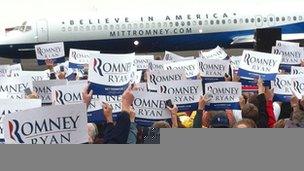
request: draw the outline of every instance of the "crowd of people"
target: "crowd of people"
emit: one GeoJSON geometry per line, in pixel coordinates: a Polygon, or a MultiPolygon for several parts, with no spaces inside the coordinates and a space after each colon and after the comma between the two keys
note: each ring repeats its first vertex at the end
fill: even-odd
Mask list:
{"type": "MultiPolygon", "coordinates": [[[[113,119],[112,106],[103,102],[102,106],[105,122],[100,124],[90,123],[87,125],[89,138],[89,143],[96,144],[140,144],[144,143],[151,144],[160,142],[160,136],[159,129],[162,128],[304,128],[304,99],[299,99],[294,95],[289,102],[285,103],[281,102],[273,102],[274,95],[273,88],[265,85],[262,79],[256,80],[257,89],[257,93],[243,93],[239,100],[240,110],[210,111],[206,111],[205,107],[208,103],[210,99],[206,96],[202,95],[198,103],[197,111],[179,112],[177,105],[167,108],[171,115],[171,120],[156,121],[149,127],[144,127],[136,124],[136,114],[132,105],[134,98],[133,92],[137,90],[137,86],[131,85],[129,87],[122,96],[121,107],[122,111],[116,120],[113,119]]],[[[62,71],[56,74],[53,69],[54,65],[50,59],[46,64],[51,71],[51,79],[65,79],[66,73],[62,71]]],[[[92,98],[93,92],[88,90],[88,85],[82,92],[83,98],[83,102],[88,106],[92,98]]],[[[230,74],[234,77],[230,77],[228,73],[224,81],[240,81],[238,75],[230,74]]],[[[145,71],[141,82],[147,82],[147,76],[145,71]]],[[[37,98],[36,92],[27,97],[30,98],[37,98]]],[[[76,78],[80,80],[86,79],[88,75],[84,75],[83,78],[76,78]]]]}

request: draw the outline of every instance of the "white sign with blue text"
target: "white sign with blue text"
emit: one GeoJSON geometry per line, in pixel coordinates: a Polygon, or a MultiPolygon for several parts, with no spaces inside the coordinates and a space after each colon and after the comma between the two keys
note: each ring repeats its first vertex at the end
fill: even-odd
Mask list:
{"type": "Polygon", "coordinates": [[[240,109],[239,102],[239,98],[241,97],[242,93],[242,87],[241,83],[237,82],[218,82],[214,83],[207,83],[205,86],[205,96],[206,96],[211,99],[209,104],[206,105],[206,109],[209,110],[217,110],[236,109],[240,109]]]}
{"type": "Polygon", "coordinates": [[[65,80],[49,80],[45,81],[34,81],[33,84],[33,89],[37,94],[39,99],[41,99],[43,104],[53,103],[52,102],[52,87],[55,86],[66,85],[67,83],[67,81],[65,80]]]}
{"type": "Polygon", "coordinates": [[[4,127],[4,132],[5,142],[8,144],[80,144],[88,142],[87,122],[86,109],[85,104],[76,104],[72,105],[51,106],[32,109],[14,113],[9,115],[5,116],[3,121],[4,127]]]}
{"type": "Polygon", "coordinates": [[[99,51],[84,50],[78,49],[70,49],[69,58],[69,68],[77,68],[81,69],[85,67],[85,65],[89,65],[90,59],[97,55],[98,57],[100,53],[99,51]]]}
{"type": "Polygon", "coordinates": [[[58,43],[53,43],[36,45],[35,47],[37,62],[38,60],[38,65],[44,65],[46,60],[49,59],[50,59],[55,63],[61,63],[65,61],[64,57],[65,57],[64,43],[62,42],[58,43]]]}
{"type": "Polygon", "coordinates": [[[223,60],[227,58],[228,56],[227,54],[221,47],[217,46],[216,48],[209,51],[204,51],[206,52],[201,51],[200,53],[200,57],[206,59],[216,59],[223,60]]]}
{"type": "Polygon", "coordinates": [[[290,100],[293,94],[291,90],[292,90],[292,78],[296,77],[292,75],[277,75],[277,76],[274,82],[274,101],[285,102],[290,102],[290,100]]]}
{"type": "Polygon", "coordinates": [[[280,64],[282,59],[282,55],[276,55],[267,53],[257,52],[245,50],[243,53],[242,59],[240,63],[239,74],[241,78],[246,78],[255,79],[261,77],[261,79],[269,81],[274,80],[275,80],[277,74],[279,69],[280,64]]]}
{"type": "Polygon", "coordinates": [[[282,55],[282,60],[280,65],[280,69],[282,69],[286,71],[290,71],[292,65],[293,66],[300,66],[301,62],[302,59],[303,61],[304,55],[304,48],[300,47],[290,46],[283,46],[279,47],[273,47],[272,49],[272,53],[278,55],[282,55]]]}
{"type": "Polygon", "coordinates": [[[92,58],[90,62],[88,79],[90,83],[90,89],[92,89],[95,95],[106,95],[117,96],[122,95],[127,88],[132,78],[131,77],[132,73],[137,69],[134,63],[135,57],[135,53],[131,54],[99,54],[101,56],[92,58]]]}
{"type": "Polygon", "coordinates": [[[6,94],[6,97],[2,97],[2,98],[15,99],[24,99],[25,97],[25,91],[28,87],[29,88],[32,90],[33,90],[33,84],[32,79],[30,76],[27,76],[23,77],[0,77],[0,94],[6,94]]]}
{"type": "Polygon", "coordinates": [[[202,83],[201,80],[185,80],[183,81],[175,81],[159,84],[158,93],[168,95],[172,101],[172,103],[177,105],[179,110],[179,111],[184,112],[189,111],[193,111],[197,110],[198,106],[198,102],[203,93],[202,83]]]}
{"type": "Polygon", "coordinates": [[[224,81],[225,75],[228,74],[229,74],[229,70],[230,62],[227,60],[208,59],[198,59],[201,72],[201,75],[204,81],[210,82],[211,81],[224,81]]]}
{"type": "Polygon", "coordinates": [[[185,70],[187,79],[188,78],[193,78],[198,76],[200,72],[199,69],[199,65],[197,60],[187,60],[183,61],[175,62],[168,63],[164,65],[164,70],[179,70],[177,69],[183,70],[181,69],[185,70]]]}

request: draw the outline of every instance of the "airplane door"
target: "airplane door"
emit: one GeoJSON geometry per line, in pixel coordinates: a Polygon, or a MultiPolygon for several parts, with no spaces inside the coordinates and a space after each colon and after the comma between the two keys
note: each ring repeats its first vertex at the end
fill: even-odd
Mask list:
{"type": "Polygon", "coordinates": [[[259,15],[260,16],[256,16],[255,19],[256,27],[259,27],[257,28],[262,27],[263,27],[263,17],[259,15]]]}
{"type": "Polygon", "coordinates": [[[37,41],[40,43],[48,42],[49,38],[48,31],[48,24],[47,20],[40,20],[36,22],[37,26],[37,41]]]}

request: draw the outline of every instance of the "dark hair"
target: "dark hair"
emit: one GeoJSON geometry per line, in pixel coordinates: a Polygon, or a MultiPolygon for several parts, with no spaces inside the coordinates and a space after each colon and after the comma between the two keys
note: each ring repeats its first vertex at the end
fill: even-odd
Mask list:
{"type": "Polygon", "coordinates": [[[242,117],[245,119],[249,119],[253,120],[256,124],[258,124],[259,118],[258,108],[253,104],[249,103],[248,103],[243,107],[242,112],[242,117]]]}

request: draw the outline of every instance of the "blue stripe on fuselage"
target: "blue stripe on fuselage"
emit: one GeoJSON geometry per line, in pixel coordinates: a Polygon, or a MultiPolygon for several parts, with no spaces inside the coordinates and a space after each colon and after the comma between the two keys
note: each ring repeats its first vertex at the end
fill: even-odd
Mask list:
{"type": "MultiPolygon", "coordinates": [[[[65,42],[65,48],[68,55],[68,53],[70,48],[84,49],[91,50],[99,50],[104,53],[118,53],[141,52],[158,52],[167,50],[171,51],[192,50],[197,50],[214,48],[218,45],[222,47],[230,47],[230,43],[232,42],[234,37],[250,35],[254,34],[255,30],[245,30],[243,31],[236,31],[216,33],[195,34],[187,35],[164,36],[154,37],[144,37],[121,39],[99,40],[85,41],[65,42]],[[135,40],[139,41],[139,45],[135,47],[134,42],[135,40]]],[[[22,54],[18,54],[17,50],[24,48],[33,48],[35,44],[19,44],[17,45],[13,45],[12,49],[9,45],[4,45],[0,46],[0,56],[16,56],[24,58],[25,57],[30,57],[34,59],[35,55],[33,51],[29,52],[19,52],[22,54]]],[[[293,24],[283,26],[279,26],[282,30],[282,34],[300,33],[304,33],[304,22],[293,24]]],[[[242,48],[246,48],[243,45],[242,48]]],[[[253,46],[248,46],[249,48],[253,46]]]]}

